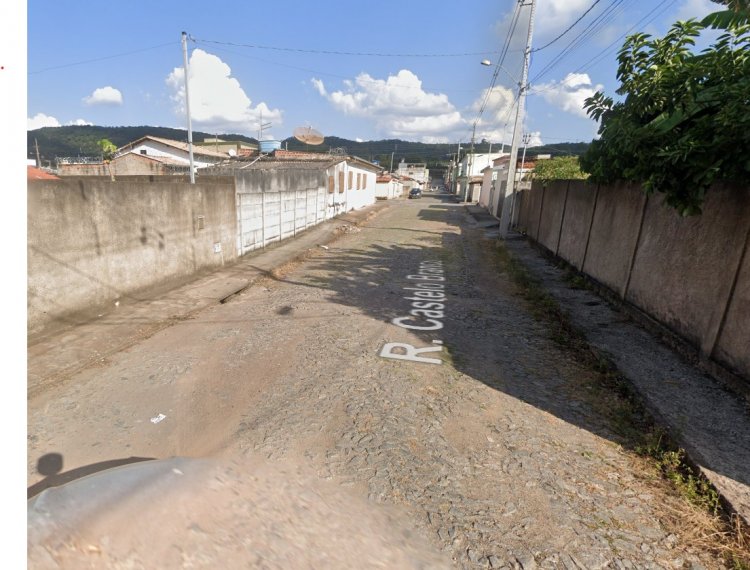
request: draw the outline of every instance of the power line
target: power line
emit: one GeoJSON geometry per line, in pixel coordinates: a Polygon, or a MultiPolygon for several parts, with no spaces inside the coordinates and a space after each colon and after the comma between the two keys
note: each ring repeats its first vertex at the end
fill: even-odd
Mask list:
{"type": "MultiPolygon", "coordinates": [[[[212,51],[228,54],[238,57],[250,59],[272,65],[306,72],[311,74],[330,77],[343,80],[351,80],[352,77],[288,64],[274,61],[220,47],[214,47],[212,51]]],[[[408,85],[401,83],[390,82],[388,87],[395,87],[403,89],[420,89],[426,92],[446,93],[455,93],[474,92],[474,90],[464,89],[445,89],[422,85],[408,85]]],[[[388,80],[368,79],[358,78],[357,81],[367,83],[375,84],[388,80]]]]}
{"type": "MultiPolygon", "coordinates": [[[[650,23],[668,10],[678,0],[665,0],[650,11],[626,31],[620,35],[592,59],[583,64],[570,73],[579,73],[588,69],[609,55],[619,42],[634,30],[639,27],[644,27],[650,23]]],[[[539,94],[554,90],[556,85],[541,89],[532,89],[532,93],[539,94]]],[[[541,72],[535,77],[539,77],[543,74],[541,72]]]]}
{"type": "Polygon", "coordinates": [[[460,57],[484,55],[490,55],[495,52],[480,52],[420,54],[412,53],[390,53],[368,52],[352,52],[332,50],[319,50],[303,48],[295,48],[238,43],[196,38],[191,37],[190,39],[197,43],[204,43],[256,49],[270,50],[287,52],[332,55],[368,57],[400,57],[429,58],[460,57]]]}
{"type": "Polygon", "coordinates": [[[615,16],[616,12],[615,10],[622,7],[622,4],[627,0],[613,0],[611,4],[600,14],[595,18],[558,53],[542,70],[537,73],[531,81],[532,83],[550,71],[555,67],[570,53],[579,47],[597,33],[615,16]]]}
{"type": "Polygon", "coordinates": [[[81,65],[127,56],[152,50],[167,46],[172,46],[179,45],[180,42],[169,41],[171,42],[168,42],[149,47],[131,51],[76,62],[49,67],[29,72],[28,75],[36,74],[48,71],[81,65]]]}
{"type": "Polygon", "coordinates": [[[486,92],[475,119],[473,123],[472,132],[472,144],[474,137],[476,127],[485,109],[491,94],[496,84],[500,70],[503,69],[503,64],[508,52],[509,47],[519,19],[521,10],[521,2],[517,2],[511,20],[511,24],[502,49],[499,56],[491,81],[490,86],[486,92]]]}
{"type": "Polygon", "coordinates": [[[663,3],[663,6],[658,6],[651,11],[638,22],[632,26],[624,33],[619,36],[613,42],[609,44],[605,50],[578,68],[575,72],[583,71],[595,65],[610,53],[613,47],[624,38],[635,28],[640,25],[645,26],[668,10],[678,0],[672,0],[667,3],[663,3]],[[643,21],[660,8],[662,9],[642,24],[643,21]]]}
{"type": "Polygon", "coordinates": [[[565,30],[555,38],[546,44],[538,48],[533,49],[532,52],[537,52],[542,50],[548,47],[553,44],[560,39],[566,34],[588,14],[601,0],[595,0],[591,6],[574,22],[565,30]]]}

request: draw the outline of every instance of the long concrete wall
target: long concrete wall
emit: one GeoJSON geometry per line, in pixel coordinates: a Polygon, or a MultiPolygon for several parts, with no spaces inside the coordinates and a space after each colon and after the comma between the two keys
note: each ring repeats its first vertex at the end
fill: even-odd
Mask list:
{"type": "Polygon", "coordinates": [[[175,180],[169,183],[149,182],[147,178],[111,181],[91,178],[44,181],[29,181],[27,191],[28,325],[30,334],[57,320],[63,321],[71,314],[112,303],[146,289],[183,278],[205,269],[214,268],[237,258],[236,240],[235,189],[232,179],[218,177],[191,185],[175,180]]]}
{"type": "Polygon", "coordinates": [[[596,185],[581,181],[559,181],[545,186],[535,182],[531,190],[521,192],[517,228],[542,245],[652,317],[694,346],[705,359],[714,360],[750,382],[750,254],[747,249],[750,236],[750,193],[746,189],[717,184],[707,193],[702,216],[683,218],[663,203],[660,195],[647,196],[639,186],[622,184],[611,186],[596,185]]]}

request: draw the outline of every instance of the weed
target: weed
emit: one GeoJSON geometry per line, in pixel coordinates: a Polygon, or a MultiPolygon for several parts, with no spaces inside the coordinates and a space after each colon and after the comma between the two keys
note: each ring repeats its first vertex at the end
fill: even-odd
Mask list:
{"type": "MultiPolygon", "coordinates": [[[[501,244],[496,244],[495,259],[499,270],[510,277],[534,318],[545,324],[553,341],[566,350],[585,368],[592,372],[581,380],[581,393],[591,406],[607,419],[609,428],[640,456],[650,461],[652,466],[688,504],[684,509],[671,511],[665,506],[665,515],[696,545],[719,554],[734,570],[750,570],[750,548],[748,532],[737,515],[730,516],[722,509],[719,494],[710,482],[687,462],[684,450],[677,447],[646,410],[638,396],[607,356],[593,349],[579,330],[574,327],[569,316],[536,278],[501,244]]],[[[566,280],[570,287],[592,289],[589,281],[568,268],[566,280]]]]}

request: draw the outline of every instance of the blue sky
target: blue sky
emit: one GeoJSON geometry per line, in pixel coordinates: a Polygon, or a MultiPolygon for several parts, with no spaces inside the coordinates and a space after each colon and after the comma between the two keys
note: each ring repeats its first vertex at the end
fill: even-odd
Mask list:
{"type": "MultiPolygon", "coordinates": [[[[180,33],[184,30],[197,40],[189,42],[193,129],[218,133],[234,132],[256,136],[261,114],[273,126],[266,134],[283,140],[298,126],[312,126],[327,135],[364,140],[394,138],[430,142],[468,141],[495,68],[479,65],[485,57],[495,63],[506,39],[517,3],[513,0],[471,0],[461,3],[428,0],[385,0],[365,4],[339,0],[268,2],[130,1],[126,3],[29,0],[27,15],[27,128],[71,124],[185,126],[180,33]],[[376,55],[351,55],[319,52],[344,52],[376,55]]],[[[612,96],[616,87],[616,53],[628,28],[660,35],[678,18],[699,17],[720,7],[707,0],[601,0],[572,30],[548,47],[534,53],[530,70],[531,86],[524,126],[535,142],[588,141],[596,134],[596,123],[585,117],[580,106],[585,97],[602,88],[612,96]],[[597,17],[605,23],[549,70],[546,66],[597,17]]],[[[520,72],[529,8],[522,9],[496,82],[477,125],[477,138],[509,143],[514,114],[512,105],[520,72]]],[[[560,34],[593,4],[593,0],[537,0],[533,45],[539,48],[560,34]]]]}

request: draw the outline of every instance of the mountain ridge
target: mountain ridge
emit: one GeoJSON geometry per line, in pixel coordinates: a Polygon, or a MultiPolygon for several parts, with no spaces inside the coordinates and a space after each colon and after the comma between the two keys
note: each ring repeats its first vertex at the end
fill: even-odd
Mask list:
{"type": "MultiPolygon", "coordinates": [[[[101,152],[96,142],[106,138],[119,147],[147,135],[187,142],[187,130],[143,125],[114,127],[89,125],[74,126],[46,127],[27,132],[27,156],[33,160],[36,156],[36,143],[38,143],[43,165],[54,165],[56,157],[99,156],[101,152]]],[[[282,141],[282,147],[291,150],[304,150],[326,152],[332,149],[345,149],[347,153],[378,162],[389,169],[392,160],[394,166],[401,162],[423,162],[433,169],[447,166],[458,150],[458,144],[425,143],[391,139],[372,141],[355,141],[329,135],[320,146],[310,146],[291,137],[282,141]]],[[[550,154],[554,156],[582,154],[590,143],[564,142],[558,144],[527,148],[527,156],[550,154]]],[[[255,138],[239,134],[216,134],[193,130],[193,142],[201,142],[205,139],[219,136],[220,140],[258,143],[255,138]]],[[[475,152],[486,153],[492,149],[496,151],[502,147],[485,141],[474,144],[475,152]]],[[[463,153],[467,151],[470,143],[462,142],[460,146],[463,153]]]]}

